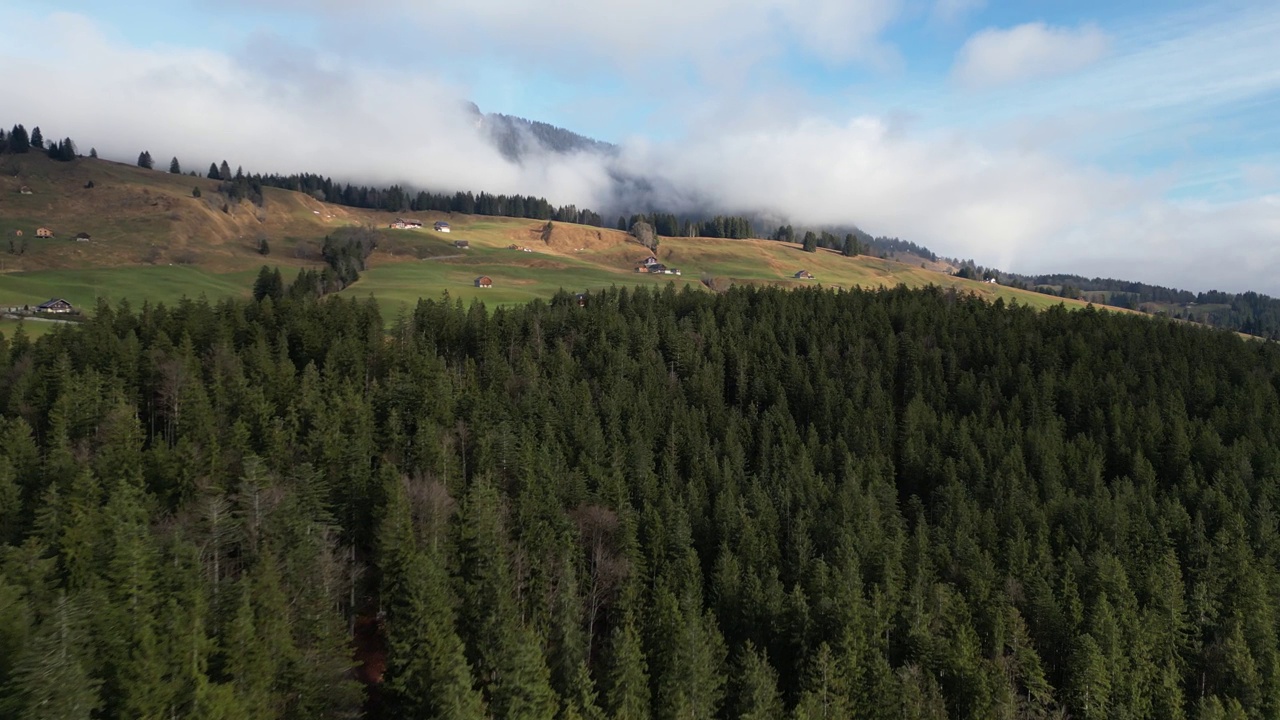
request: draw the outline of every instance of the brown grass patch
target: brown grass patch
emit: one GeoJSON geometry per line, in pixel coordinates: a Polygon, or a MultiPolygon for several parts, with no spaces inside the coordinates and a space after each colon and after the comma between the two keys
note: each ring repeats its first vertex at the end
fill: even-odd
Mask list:
{"type": "Polygon", "coordinates": [[[561,253],[570,253],[582,250],[592,251],[605,249],[624,244],[630,236],[622,231],[552,222],[550,233],[544,233],[545,224],[532,227],[519,229],[511,233],[511,239],[519,244],[536,248],[544,246],[561,253]]]}

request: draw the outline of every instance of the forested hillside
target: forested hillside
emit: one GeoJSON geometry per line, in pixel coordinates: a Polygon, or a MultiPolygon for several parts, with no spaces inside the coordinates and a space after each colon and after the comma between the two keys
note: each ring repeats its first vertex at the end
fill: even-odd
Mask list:
{"type": "Polygon", "coordinates": [[[992,304],[941,290],[865,292],[736,288],[726,293],[620,290],[499,310],[424,300],[387,335],[375,302],[301,297],[159,307],[99,307],[83,327],[0,343],[0,718],[330,717],[678,720],[713,718],[1268,718],[1280,715],[1280,523],[1280,354],[1275,345],[1149,318],[992,304]],[[366,634],[353,661],[353,628],[380,627],[386,653],[366,634]],[[357,661],[374,684],[357,683],[357,661]]]}

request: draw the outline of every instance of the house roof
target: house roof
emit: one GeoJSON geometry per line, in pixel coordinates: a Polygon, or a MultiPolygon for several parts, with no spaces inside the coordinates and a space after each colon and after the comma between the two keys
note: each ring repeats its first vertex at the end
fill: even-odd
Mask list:
{"type": "Polygon", "coordinates": [[[52,307],[61,304],[72,305],[67,301],[60,298],[53,298],[41,304],[37,307],[40,309],[44,309],[52,307]]]}

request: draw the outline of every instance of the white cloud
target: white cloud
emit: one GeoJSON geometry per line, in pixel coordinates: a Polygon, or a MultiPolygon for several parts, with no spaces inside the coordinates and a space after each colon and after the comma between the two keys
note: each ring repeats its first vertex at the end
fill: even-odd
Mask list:
{"type": "Polygon", "coordinates": [[[519,0],[438,0],[428,4],[407,0],[373,0],[356,4],[338,0],[242,0],[238,3],[251,10],[272,6],[341,18],[343,27],[360,22],[373,31],[389,22],[414,24],[432,49],[474,54],[508,54],[530,64],[576,69],[610,67],[650,80],[671,81],[673,72],[683,74],[692,69],[704,79],[715,82],[745,79],[762,61],[790,50],[835,65],[857,62],[883,63],[894,53],[880,39],[881,32],[900,15],[905,0],[762,0],[746,3],[731,0],[562,0],[551,6],[519,0]]]}
{"type": "Polygon", "coordinates": [[[972,13],[982,9],[986,6],[986,0],[936,0],[930,12],[931,19],[936,22],[948,24],[957,22],[972,13]]]}
{"type": "Polygon", "coordinates": [[[175,48],[140,50],[111,43],[85,17],[60,13],[28,26],[22,37],[0,38],[0,63],[14,73],[15,82],[6,88],[6,107],[22,110],[17,121],[42,127],[52,137],[69,136],[85,146],[94,145],[104,157],[128,160],[146,148],[155,158],[179,157],[185,168],[200,170],[223,159],[254,172],[321,172],[350,182],[405,183],[427,189],[481,189],[501,193],[534,193],[561,204],[593,199],[608,181],[596,158],[531,158],[521,166],[507,161],[486,141],[464,110],[461,90],[432,78],[365,71],[302,49],[284,46],[278,38],[258,37],[240,59],[216,52],[175,48]]]}
{"type": "Polygon", "coordinates": [[[991,150],[959,136],[911,134],[878,118],[864,117],[842,124],[811,120],[759,133],[740,132],[690,146],[679,144],[628,148],[622,159],[629,168],[657,170],[676,187],[701,189],[716,205],[739,211],[758,208],[811,223],[838,224],[854,222],[874,233],[892,234],[929,245],[936,251],[977,258],[1002,267],[1019,267],[1047,240],[1070,230],[1082,217],[1119,209],[1141,197],[1142,188],[1127,180],[1069,166],[1044,155],[991,150]]]}
{"type": "Polygon", "coordinates": [[[1068,162],[1038,147],[1041,143],[945,129],[869,113],[841,121],[825,120],[800,97],[769,96],[773,103],[730,105],[720,97],[687,113],[707,122],[672,141],[628,140],[615,161],[592,155],[534,157],[520,165],[508,162],[488,145],[459,105],[468,92],[422,73],[395,73],[290,45],[271,35],[258,36],[237,54],[167,47],[139,50],[106,38],[83,16],[58,15],[0,28],[0,65],[8,69],[4,106],[21,115],[5,121],[41,124],[48,137],[69,136],[107,156],[129,161],[145,148],[161,163],[176,154],[186,168],[200,170],[223,159],[257,172],[317,171],[341,180],[447,190],[464,189],[544,195],[554,202],[607,210],[610,172],[620,170],[656,180],[658,208],[676,211],[696,203],[721,211],[767,211],[794,223],[858,225],[875,234],[897,235],[946,254],[1021,272],[1063,271],[1115,276],[1197,289],[1257,290],[1280,295],[1280,201],[1265,198],[1228,204],[1176,203],[1162,199],[1173,178],[1141,180],[1068,162]]]}
{"type": "Polygon", "coordinates": [[[959,51],[953,73],[954,79],[964,86],[974,88],[987,88],[1075,72],[1096,62],[1108,54],[1109,37],[1095,26],[1087,25],[1075,29],[1050,27],[1042,23],[1028,23],[1008,29],[987,29],[974,34],[959,51]]]}

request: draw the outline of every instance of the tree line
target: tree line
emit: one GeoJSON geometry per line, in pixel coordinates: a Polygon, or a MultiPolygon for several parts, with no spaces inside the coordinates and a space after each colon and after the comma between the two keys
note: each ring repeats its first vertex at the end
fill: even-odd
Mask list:
{"type": "Polygon", "coordinates": [[[674,720],[678,718],[1271,718],[1280,713],[1280,347],[1197,327],[1091,310],[1038,312],[941,290],[836,291],[617,289],[494,310],[442,296],[385,319],[374,301],[304,293],[302,278],[253,300],[185,300],[173,306],[100,305],[83,326],[0,340],[0,716],[29,718],[402,717],[674,720]]]}
{"type": "Polygon", "coordinates": [[[55,160],[62,161],[72,161],[78,156],[75,143],[69,137],[51,142],[46,141],[40,128],[36,126],[28,133],[23,124],[15,124],[7,134],[4,130],[0,128],[0,154],[20,155],[32,152],[42,153],[55,160]]]}

